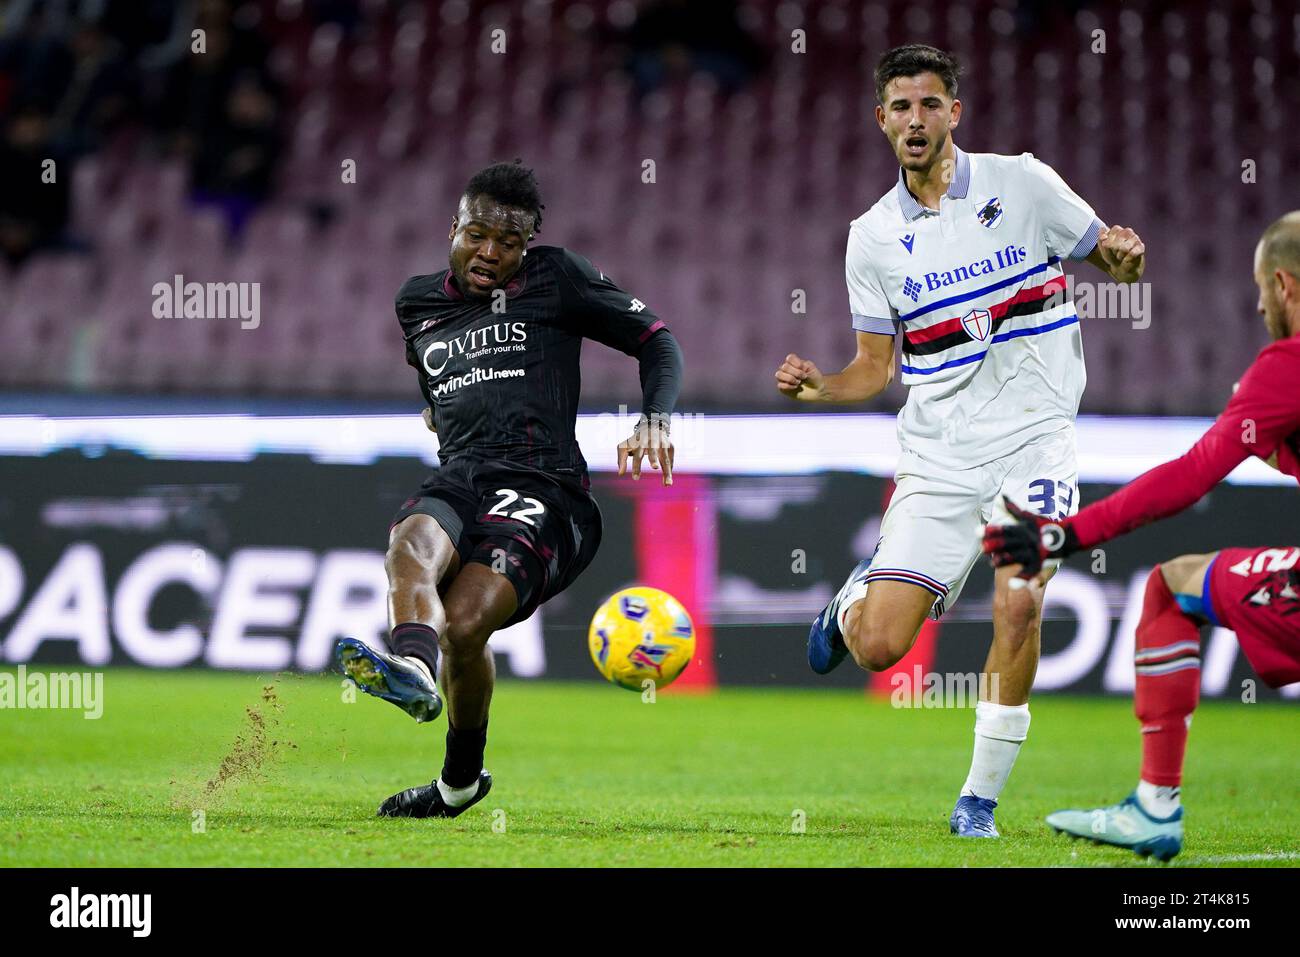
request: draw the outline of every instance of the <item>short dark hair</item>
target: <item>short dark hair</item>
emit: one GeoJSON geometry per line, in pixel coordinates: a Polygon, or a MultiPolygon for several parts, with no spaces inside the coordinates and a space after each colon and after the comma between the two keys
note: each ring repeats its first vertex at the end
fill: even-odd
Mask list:
{"type": "Polygon", "coordinates": [[[540,232],[543,208],[539,185],[533,170],[522,165],[522,160],[517,159],[512,162],[500,162],[481,169],[468,182],[463,195],[468,199],[480,196],[487,196],[503,205],[522,209],[534,215],[533,233],[540,232]]]}
{"type": "Polygon", "coordinates": [[[881,56],[876,66],[874,76],[877,101],[884,105],[886,88],[893,79],[900,77],[909,77],[926,72],[933,72],[941,79],[948,94],[954,100],[957,96],[961,67],[953,55],[925,44],[908,44],[891,49],[881,56]]]}

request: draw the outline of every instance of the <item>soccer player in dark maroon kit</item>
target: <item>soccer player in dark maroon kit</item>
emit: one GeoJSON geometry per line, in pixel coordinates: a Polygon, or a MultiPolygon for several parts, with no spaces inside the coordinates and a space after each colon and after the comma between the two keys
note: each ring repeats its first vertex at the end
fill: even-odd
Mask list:
{"type": "Polygon", "coordinates": [[[587,260],[560,247],[528,246],[541,224],[543,206],[533,173],[516,162],[485,167],[470,180],[451,225],[450,269],[408,280],[397,294],[396,312],[425,401],[425,423],[440,436],[440,467],[398,511],[391,527],[387,557],[391,654],[349,637],[336,643],[334,665],[366,692],[393,702],[421,722],[436,719],[443,707],[434,679],[447,697],[448,725],[443,770],[432,783],[395,794],[380,806],[380,816],[454,817],[485,797],[492,783],[483,761],[495,669],[488,638],[495,630],[527,619],[542,603],[566,589],[591,562],[601,539],[601,519],[575,433],[580,384],[579,356],[584,337],[618,349],[638,359],[643,412],[630,438],[617,445],[619,472],[639,479],[644,459],[671,485],[673,453],[668,424],[680,387],[683,360],[676,339],[642,301],[620,289],[587,260]]]}
{"type": "MultiPolygon", "coordinates": [[[[1200,680],[1200,626],[1206,622],[1233,630],[1248,660],[1265,682],[1274,688],[1300,681],[1300,545],[1265,548],[1229,548],[1210,554],[1181,556],[1157,566],[1149,579],[1137,632],[1135,710],[1142,727],[1142,770],[1137,790],[1121,804],[1106,808],[1057,812],[1046,819],[1056,830],[1170,859],[1182,849],[1183,826],[1180,787],[1189,723],[1198,700],[1200,680]]],[[[1048,520],[1013,506],[1016,524],[986,527],[983,546],[995,565],[1021,564],[1020,577],[1037,575],[1043,561],[1091,548],[1114,537],[1189,508],[1250,455],[1300,481],[1300,210],[1283,216],[1266,230],[1255,252],[1255,280],[1259,289],[1259,308],[1273,342],[1261,351],[1213,427],[1182,457],[1152,469],[1122,489],[1064,520],[1048,520]]]]}

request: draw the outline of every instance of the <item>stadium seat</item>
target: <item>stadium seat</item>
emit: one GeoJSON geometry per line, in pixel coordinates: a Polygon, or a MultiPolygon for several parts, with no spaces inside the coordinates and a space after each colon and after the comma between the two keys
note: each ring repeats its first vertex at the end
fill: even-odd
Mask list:
{"type": "MultiPolygon", "coordinates": [[[[142,135],[120,135],[73,167],[71,234],[92,246],[79,265],[52,265],[39,255],[0,282],[6,348],[0,356],[0,384],[55,388],[89,380],[100,387],[292,392],[305,347],[323,372],[305,388],[381,396],[410,395],[391,307],[396,288],[409,275],[438,269],[445,260],[445,229],[464,179],[485,161],[520,156],[538,168],[548,202],[541,242],[571,245],[659,310],[692,353],[710,357],[709,375],[692,361],[683,402],[779,408],[766,368],[792,348],[840,362],[851,348],[842,259],[848,223],[888,187],[895,169],[875,126],[870,83],[844,88],[844,63],[869,63],[884,47],[925,34],[957,51],[965,61],[963,145],[970,150],[1032,151],[1055,167],[1108,221],[1136,226],[1148,242],[1154,328],[1137,335],[1123,321],[1085,324],[1091,384],[1084,410],[1209,412],[1263,341],[1247,281],[1248,251],[1263,224],[1294,201],[1287,171],[1300,166],[1300,143],[1275,124],[1287,110],[1257,110],[1254,95],[1296,107],[1300,18],[1270,17],[1262,5],[1238,20],[1217,9],[1165,10],[1154,16],[1088,5],[1073,11],[981,1],[955,10],[897,0],[811,4],[746,0],[741,16],[773,41],[768,69],[730,96],[704,75],[674,79],[640,98],[606,32],[628,16],[613,0],[487,6],[448,0],[434,4],[360,4],[356,24],[317,20],[309,5],[270,3],[261,28],[288,99],[277,193],[251,220],[240,245],[230,249],[218,213],[187,202],[188,171],[142,135]],[[267,319],[255,333],[185,325],[162,337],[148,310],[148,288],[178,272],[201,280],[259,278],[267,319]],[[1161,176],[1137,189],[1121,188],[1137,141],[1147,153],[1163,156],[1161,176]],[[1207,103],[1207,123],[1166,106],[1172,97],[1207,103]],[[1110,46],[1104,57],[1077,43],[1095,29],[1106,29],[1110,46]],[[806,290],[809,314],[794,321],[788,307],[794,288],[806,290]],[[808,54],[791,54],[785,39],[795,27],[807,30],[808,54]],[[497,26],[506,30],[507,52],[496,54],[485,40],[497,26]],[[1139,372],[1154,361],[1172,369],[1157,382],[1139,372]],[[78,321],[51,326],[49,317],[78,307],[78,321]],[[185,348],[213,349],[208,361],[189,361],[185,348]],[[1255,183],[1242,183],[1243,158],[1255,162],[1255,183]],[[356,163],[356,183],[342,182],[343,160],[356,163]],[[641,182],[646,159],[655,161],[655,183],[641,182]],[[1081,136],[1061,138],[1065,122],[1081,125],[1081,136]],[[95,346],[41,352],[73,340],[95,346]]],[[[591,347],[583,355],[591,401],[627,396],[625,360],[591,347]]]]}

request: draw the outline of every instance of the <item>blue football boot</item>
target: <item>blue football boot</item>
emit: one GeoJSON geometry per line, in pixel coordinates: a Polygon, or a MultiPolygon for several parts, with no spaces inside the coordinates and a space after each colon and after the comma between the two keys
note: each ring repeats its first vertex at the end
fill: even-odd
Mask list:
{"type": "MultiPolygon", "coordinates": [[[[807,647],[808,660],[811,668],[817,674],[827,674],[836,668],[849,653],[840,630],[837,618],[841,605],[853,593],[861,591],[871,560],[865,559],[857,564],[845,583],[814,621],[810,629],[807,647]]],[[[857,594],[853,601],[862,595],[857,594]]]]}
{"type": "Polygon", "coordinates": [[[333,663],[335,670],[351,680],[364,692],[395,704],[420,723],[434,721],[442,713],[443,703],[436,688],[420,669],[399,657],[376,651],[355,638],[341,638],[335,643],[333,663]]]}
{"type": "Polygon", "coordinates": [[[1179,808],[1167,818],[1155,818],[1146,811],[1133,793],[1120,803],[1112,806],[1087,810],[1064,810],[1053,813],[1046,818],[1046,823],[1059,833],[1128,849],[1142,857],[1152,856],[1163,862],[1167,862],[1180,853],[1183,845],[1183,808],[1179,808]]]}
{"type": "Polygon", "coordinates": [[[993,812],[997,805],[996,800],[983,798],[972,795],[962,795],[958,799],[950,817],[950,832],[960,837],[983,838],[996,838],[1000,836],[995,825],[993,812]]]}

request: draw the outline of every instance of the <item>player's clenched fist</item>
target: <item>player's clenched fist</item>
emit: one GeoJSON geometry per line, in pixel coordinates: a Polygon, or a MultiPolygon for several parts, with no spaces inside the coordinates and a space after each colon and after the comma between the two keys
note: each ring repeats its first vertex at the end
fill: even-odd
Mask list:
{"type": "Polygon", "coordinates": [[[1134,282],[1140,279],[1144,269],[1145,259],[1145,246],[1136,232],[1128,227],[1113,226],[1102,229],[1099,233],[1097,249],[1109,272],[1119,282],[1134,282]]]}
{"type": "Polygon", "coordinates": [[[824,385],[823,375],[815,364],[794,354],[789,354],[776,372],[777,387],[782,393],[790,398],[807,401],[815,401],[822,397],[824,385]]]}

